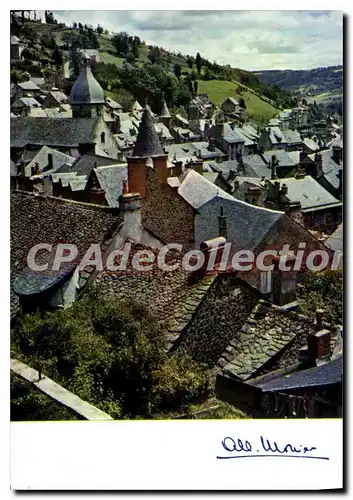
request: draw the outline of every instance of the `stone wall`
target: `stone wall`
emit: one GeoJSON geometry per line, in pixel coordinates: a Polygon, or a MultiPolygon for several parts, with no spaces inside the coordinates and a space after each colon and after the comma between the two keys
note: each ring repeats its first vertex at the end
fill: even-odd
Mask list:
{"type": "Polygon", "coordinates": [[[142,219],[145,228],[150,231],[165,243],[179,243],[186,246],[193,245],[194,239],[194,209],[172,188],[166,184],[162,184],[158,181],[156,172],[152,169],[146,167],[147,171],[147,176],[146,197],[143,201],[142,206],[142,219]]]}

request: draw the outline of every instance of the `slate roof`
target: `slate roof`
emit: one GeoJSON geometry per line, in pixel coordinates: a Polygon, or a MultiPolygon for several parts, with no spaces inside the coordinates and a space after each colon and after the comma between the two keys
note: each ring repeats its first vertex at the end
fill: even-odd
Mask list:
{"type": "MultiPolygon", "coordinates": [[[[59,243],[75,244],[79,251],[79,259],[83,256],[91,243],[102,243],[118,227],[121,222],[118,214],[107,207],[101,207],[97,205],[90,205],[57,198],[34,195],[33,193],[11,192],[10,198],[11,236],[11,284],[20,271],[27,269],[27,256],[29,251],[34,245],[45,242],[55,246],[59,243]]],[[[29,280],[27,284],[28,292],[32,286],[32,293],[42,286],[44,281],[46,287],[51,286],[57,278],[58,271],[47,271],[41,279],[42,273],[37,274],[37,279],[29,280]]],[[[11,298],[15,307],[17,303],[16,296],[12,293],[11,298]]],[[[11,311],[12,315],[16,313],[16,309],[12,306],[11,311]]],[[[69,272],[71,267],[66,267],[65,271],[69,272]]],[[[47,259],[49,254],[45,252],[47,259]]]]}
{"type": "Polygon", "coordinates": [[[31,168],[35,166],[37,162],[42,172],[44,168],[48,170],[48,155],[50,154],[52,155],[53,167],[51,171],[54,172],[58,169],[65,164],[71,164],[75,162],[75,158],[48,147],[47,146],[43,146],[40,151],[39,151],[25,168],[25,174],[27,177],[31,177],[31,168]]]}
{"type": "Polygon", "coordinates": [[[35,98],[31,97],[22,97],[21,99],[20,97],[20,102],[22,102],[25,106],[30,107],[36,107],[38,108],[42,106],[35,98]]]}
{"type": "Polygon", "coordinates": [[[167,334],[167,343],[166,348],[170,349],[191,320],[197,308],[217,276],[208,276],[193,285],[189,283],[188,278],[190,273],[183,269],[181,264],[182,254],[175,251],[169,251],[165,259],[169,265],[179,262],[179,266],[174,271],[164,271],[155,264],[151,270],[141,272],[134,270],[131,266],[131,261],[135,252],[147,249],[157,256],[156,249],[140,244],[133,243],[131,249],[125,271],[104,271],[98,274],[96,282],[101,286],[104,294],[112,294],[118,299],[127,299],[132,298],[139,301],[145,305],[160,324],[164,326],[167,334]]]}
{"type": "Polygon", "coordinates": [[[219,148],[215,147],[213,152],[208,149],[210,144],[206,141],[197,141],[199,142],[194,142],[190,143],[191,147],[193,147],[195,152],[195,155],[198,156],[203,159],[207,159],[218,158],[226,156],[219,148]]]}
{"type": "Polygon", "coordinates": [[[298,131],[289,129],[284,131],[285,142],[288,144],[299,144],[303,142],[298,131]]]}
{"type": "Polygon", "coordinates": [[[102,88],[98,82],[94,77],[92,73],[89,59],[86,59],[83,67],[78,78],[75,82],[72,88],[70,96],[70,102],[72,105],[89,104],[105,104],[104,96],[104,92],[102,88]]]}
{"type": "MultiPolygon", "coordinates": [[[[339,172],[340,168],[343,168],[343,162],[339,165],[333,160],[332,155],[332,149],[319,151],[322,156],[322,164],[323,174],[326,179],[334,188],[339,189],[339,180],[337,176],[338,172],[339,172]]],[[[307,156],[313,161],[315,161],[315,154],[309,155],[307,156]]]]}
{"type": "Polygon", "coordinates": [[[277,157],[276,158],[278,162],[277,168],[286,167],[292,167],[297,166],[295,162],[289,154],[285,151],[281,149],[280,150],[276,150],[266,151],[262,155],[267,163],[270,164],[273,155],[277,157]]]}
{"type": "MultiPolygon", "coordinates": [[[[210,225],[210,218],[214,218],[215,213],[219,215],[219,206],[222,205],[227,222],[228,232],[228,241],[232,243],[232,248],[234,251],[247,249],[248,250],[255,250],[265,237],[280,219],[284,216],[283,212],[268,209],[262,207],[258,207],[235,198],[218,188],[221,195],[215,195],[198,208],[198,214],[196,220],[196,239],[201,241],[215,236],[208,235],[208,229],[210,225]]],[[[214,184],[213,189],[218,189],[214,184]]]]}
{"type": "MultiPolygon", "coordinates": [[[[342,203],[328,192],[325,188],[309,175],[302,178],[298,178],[292,177],[283,179],[283,182],[288,186],[288,192],[286,196],[290,202],[295,202],[299,201],[301,203],[302,211],[311,211],[322,208],[342,205],[342,203]]],[[[273,180],[268,180],[272,185],[275,181],[273,180]]]]}
{"type": "Polygon", "coordinates": [[[26,117],[19,120],[15,120],[11,119],[11,147],[21,148],[27,145],[40,145],[70,147],[77,147],[81,143],[91,143],[95,128],[100,118],[68,118],[64,120],[52,118],[38,118],[26,117]]]}
{"type": "Polygon", "coordinates": [[[304,388],[324,386],[335,384],[342,383],[343,371],[343,357],[341,356],[336,359],[328,362],[320,366],[316,366],[305,370],[295,371],[284,376],[274,378],[266,381],[254,383],[254,386],[261,388],[262,392],[269,392],[290,390],[304,388]]]}
{"type": "Polygon", "coordinates": [[[117,160],[112,158],[99,156],[97,155],[84,154],[76,159],[71,165],[64,165],[56,171],[57,174],[68,173],[72,173],[74,172],[79,175],[88,175],[94,168],[102,166],[115,165],[117,162],[117,160]]]}
{"type": "Polygon", "coordinates": [[[320,149],[318,144],[313,139],[305,138],[304,137],[303,142],[310,150],[315,151],[316,151],[320,149]]]}
{"type": "Polygon", "coordinates": [[[224,199],[235,200],[232,196],[205,178],[205,177],[190,169],[180,178],[181,184],[178,190],[179,195],[185,199],[193,208],[197,209],[212,199],[216,197],[224,199]]]}
{"type": "Polygon", "coordinates": [[[163,156],[165,154],[159,140],[154,124],[149,107],[147,105],[143,112],[141,121],[139,125],[138,133],[135,145],[132,156],[135,157],[145,157],[143,158],[163,156]]]}
{"type": "Polygon", "coordinates": [[[168,128],[165,124],[161,122],[158,122],[154,124],[154,126],[156,131],[161,137],[166,139],[167,140],[172,140],[173,138],[168,128]]]}
{"type": "Polygon", "coordinates": [[[333,250],[336,251],[343,251],[343,223],[341,223],[333,233],[326,239],[325,244],[327,246],[333,250]]]}
{"type": "Polygon", "coordinates": [[[27,91],[40,91],[40,89],[33,81],[29,80],[28,81],[19,83],[17,84],[22,90],[27,91]]]}
{"type": "Polygon", "coordinates": [[[120,104],[109,97],[105,97],[106,104],[111,108],[114,109],[123,109],[123,108],[120,104]]]}
{"type": "MultiPolygon", "coordinates": [[[[269,178],[271,177],[271,169],[267,165],[264,160],[261,156],[257,154],[250,155],[244,156],[243,155],[242,159],[245,166],[245,170],[247,175],[252,176],[251,173],[255,174],[254,176],[269,178]]],[[[241,175],[241,173],[238,174],[241,175]]]]}
{"type": "Polygon", "coordinates": [[[229,123],[223,123],[223,125],[221,135],[225,142],[230,143],[230,144],[237,143],[244,143],[245,141],[244,136],[238,132],[236,128],[232,129],[232,128],[229,123]]]}
{"type": "Polygon", "coordinates": [[[236,106],[239,106],[239,101],[233,97],[227,97],[223,102],[221,106],[225,103],[225,102],[230,101],[236,106]]]}
{"type": "Polygon", "coordinates": [[[63,92],[59,91],[53,91],[53,90],[48,93],[60,104],[65,103],[63,104],[67,103],[68,99],[68,98],[63,92]]]}
{"type": "Polygon", "coordinates": [[[128,174],[127,165],[117,164],[119,165],[115,165],[103,166],[93,169],[96,175],[101,188],[105,190],[105,197],[109,207],[119,207],[119,198],[122,194],[123,182],[128,180],[128,174]]]}
{"type": "Polygon", "coordinates": [[[40,87],[40,86],[44,86],[46,82],[44,77],[32,77],[31,75],[30,79],[34,84],[40,87]]]}
{"type": "Polygon", "coordinates": [[[307,340],[307,333],[315,333],[313,326],[307,321],[302,319],[295,313],[284,313],[270,307],[261,300],[256,305],[246,321],[239,330],[235,337],[224,352],[218,362],[218,366],[222,368],[225,375],[245,381],[255,376],[260,369],[283,350],[290,347],[292,343],[297,336],[301,336],[307,340]]]}

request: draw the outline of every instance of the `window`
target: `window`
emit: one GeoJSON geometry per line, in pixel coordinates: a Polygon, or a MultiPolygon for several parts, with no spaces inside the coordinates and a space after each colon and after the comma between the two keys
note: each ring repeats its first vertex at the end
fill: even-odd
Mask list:
{"type": "Polygon", "coordinates": [[[100,136],[101,138],[101,143],[104,144],[105,142],[105,132],[102,132],[100,136]]]}

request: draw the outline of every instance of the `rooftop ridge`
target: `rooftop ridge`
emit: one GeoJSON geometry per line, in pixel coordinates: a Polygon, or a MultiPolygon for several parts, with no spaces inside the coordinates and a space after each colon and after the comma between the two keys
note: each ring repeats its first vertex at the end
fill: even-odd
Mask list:
{"type": "Polygon", "coordinates": [[[19,194],[42,199],[47,199],[63,203],[66,203],[87,208],[94,209],[98,211],[110,212],[114,213],[120,211],[116,208],[90,203],[59,197],[57,197],[50,195],[39,194],[31,192],[15,189],[10,192],[12,193],[19,194]]]}

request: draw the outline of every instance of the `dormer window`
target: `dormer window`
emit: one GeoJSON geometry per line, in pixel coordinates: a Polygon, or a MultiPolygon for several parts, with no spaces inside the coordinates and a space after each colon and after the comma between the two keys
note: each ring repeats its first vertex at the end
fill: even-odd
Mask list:
{"type": "Polygon", "coordinates": [[[100,134],[101,139],[101,143],[104,144],[105,142],[105,132],[101,132],[101,136],[100,134]]]}

